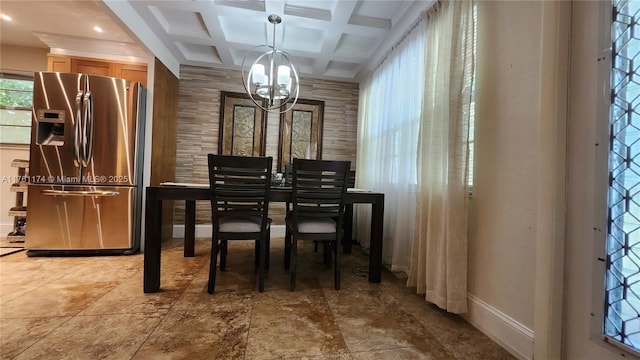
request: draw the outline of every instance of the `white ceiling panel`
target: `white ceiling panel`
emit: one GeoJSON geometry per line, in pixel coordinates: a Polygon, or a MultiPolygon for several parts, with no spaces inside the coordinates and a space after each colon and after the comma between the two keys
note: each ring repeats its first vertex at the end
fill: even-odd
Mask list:
{"type": "Polygon", "coordinates": [[[199,13],[190,11],[186,11],[169,8],[165,8],[154,6],[150,6],[149,10],[155,17],[158,22],[163,28],[166,34],[178,36],[189,36],[203,38],[210,38],[209,33],[199,13]]]}
{"type": "MultiPolygon", "coordinates": [[[[332,13],[333,7],[326,8],[319,6],[313,6],[325,3],[323,2],[295,1],[297,2],[289,2],[284,6],[283,13],[287,15],[295,16],[303,18],[319,20],[324,21],[331,21],[332,17],[332,13]]],[[[326,2],[329,3],[335,3],[333,2],[326,2]]]]}
{"type": "Polygon", "coordinates": [[[297,62],[296,61],[296,65],[298,68],[299,73],[304,74],[308,74],[312,72],[313,72],[313,68],[315,63],[314,59],[308,58],[299,58],[297,62]]]}
{"type": "Polygon", "coordinates": [[[222,64],[222,61],[215,47],[211,46],[192,44],[179,42],[175,44],[181,51],[184,58],[188,60],[199,63],[203,63],[222,64]]]}
{"type": "MultiPolygon", "coordinates": [[[[215,1],[216,5],[232,8],[248,10],[259,12],[265,12],[265,1],[261,0],[221,0],[219,1],[215,1]]],[[[213,2],[213,0],[210,1],[213,2]]]]}
{"type": "Polygon", "coordinates": [[[327,67],[325,75],[336,78],[353,78],[356,74],[360,67],[358,63],[351,63],[336,61],[330,61],[327,67]]]}
{"type": "Polygon", "coordinates": [[[229,16],[220,16],[218,19],[222,33],[222,38],[230,43],[245,44],[252,46],[260,45],[265,43],[266,39],[265,31],[266,25],[264,21],[256,21],[246,20],[238,23],[237,18],[229,16]]]}
{"type": "Polygon", "coordinates": [[[373,18],[384,19],[391,19],[406,3],[406,1],[400,0],[391,1],[383,0],[376,1],[360,1],[353,15],[357,16],[373,18]]]}
{"type": "Polygon", "coordinates": [[[324,10],[330,12],[334,10],[338,1],[336,0],[320,0],[316,1],[302,0],[287,0],[285,7],[292,7],[305,8],[319,10],[324,10]]]}
{"type": "Polygon", "coordinates": [[[309,52],[320,53],[324,38],[325,31],[323,30],[308,28],[302,26],[290,25],[283,26],[284,39],[279,46],[276,35],[276,47],[289,52],[293,53],[298,51],[303,52],[309,52]]]}
{"type": "Polygon", "coordinates": [[[359,63],[370,56],[379,39],[375,37],[351,34],[343,34],[335,50],[335,55],[344,58],[358,59],[359,63]]]}

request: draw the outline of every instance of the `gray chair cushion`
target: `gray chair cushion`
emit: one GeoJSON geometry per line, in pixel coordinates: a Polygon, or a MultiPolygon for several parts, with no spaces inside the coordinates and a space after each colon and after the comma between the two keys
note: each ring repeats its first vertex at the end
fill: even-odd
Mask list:
{"type": "Polygon", "coordinates": [[[303,233],[335,233],[337,224],[333,220],[325,218],[299,217],[298,220],[298,232],[303,233]]]}
{"type": "Polygon", "coordinates": [[[257,217],[252,217],[250,218],[220,218],[219,223],[220,227],[219,232],[235,232],[239,233],[250,232],[261,232],[261,218],[257,217]]]}

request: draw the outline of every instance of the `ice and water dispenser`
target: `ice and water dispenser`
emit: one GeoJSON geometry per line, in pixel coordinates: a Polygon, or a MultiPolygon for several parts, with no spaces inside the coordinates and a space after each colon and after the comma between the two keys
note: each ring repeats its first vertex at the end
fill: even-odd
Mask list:
{"type": "Polygon", "coordinates": [[[65,110],[38,109],[37,113],[38,123],[37,122],[36,141],[36,145],[42,145],[59,146],[64,145],[65,119],[65,110]]]}

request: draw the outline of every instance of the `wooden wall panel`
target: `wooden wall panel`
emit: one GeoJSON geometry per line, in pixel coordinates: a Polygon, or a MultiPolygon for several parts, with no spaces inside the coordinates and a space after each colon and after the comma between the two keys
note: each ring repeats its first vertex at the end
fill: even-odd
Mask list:
{"type": "MultiPolygon", "coordinates": [[[[176,149],[177,141],[176,134],[178,105],[179,81],[164,64],[156,58],[155,63],[153,98],[153,114],[152,137],[151,164],[150,185],[158,185],[163,182],[176,180],[176,149]]],[[[173,214],[173,202],[163,202],[163,222],[162,227],[163,239],[171,238],[172,234],[173,214]]]]}
{"type": "MultiPolygon", "coordinates": [[[[176,182],[208,183],[207,153],[218,153],[219,116],[221,91],[244,92],[240,71],[190,66],[182,65],[180,72],[180,83],[177,134],[176,165],[176,182]]],[[[325,101],[322,154],[322,159],[347,160],[352,161],[352,170],[356,166],[357,116],[359,90],[357,83],[302,78],[300,98],[312,100],[320,100],[325,101]]],[[[279,114],[268,113],[267,130],[266,156],[273,156],[274,172],[277,162],[278,152],[279,114]]],[[[197,204],[197,223],[210,223],[210,204],[200,200],[197,204]]],[[[284,206],[276,205],[270,208],[270,215],[276,225],[284,224],[284,206]]],[[[175,203],[174,219],[176,224],[184,224],[184,203],[175,203]]]]}

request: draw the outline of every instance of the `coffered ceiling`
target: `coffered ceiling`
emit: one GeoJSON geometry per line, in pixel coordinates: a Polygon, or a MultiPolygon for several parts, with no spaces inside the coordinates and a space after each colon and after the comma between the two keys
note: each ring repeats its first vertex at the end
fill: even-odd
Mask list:
{"type": "Polygon", "coordinates": [[[37,42],[59,53],[111,53],[121,57],[145,58],[153,53],[175,72],[179,64],[239,69],[247,51],[256,45],[273,44],[273,26],[267,20],[268,14],[276,14],[282,17],[282,23],[276,26],[275,43],[277,48],[290,53],[302,76],[357,81],[380,61],[384,54],[417,18],[420,12],[431,5],[434,1],[384,0],[162,0],[46,1],[23,1],[1,0],[0,12],[13,16],[12,24],[2,21],[2,42],[31,46],[37,42]],[[103,28],[102,34],[92,30],[97,24],[103,28]],[[22,25],[22,29],[16,30],[17,19],[22,25]]]}

